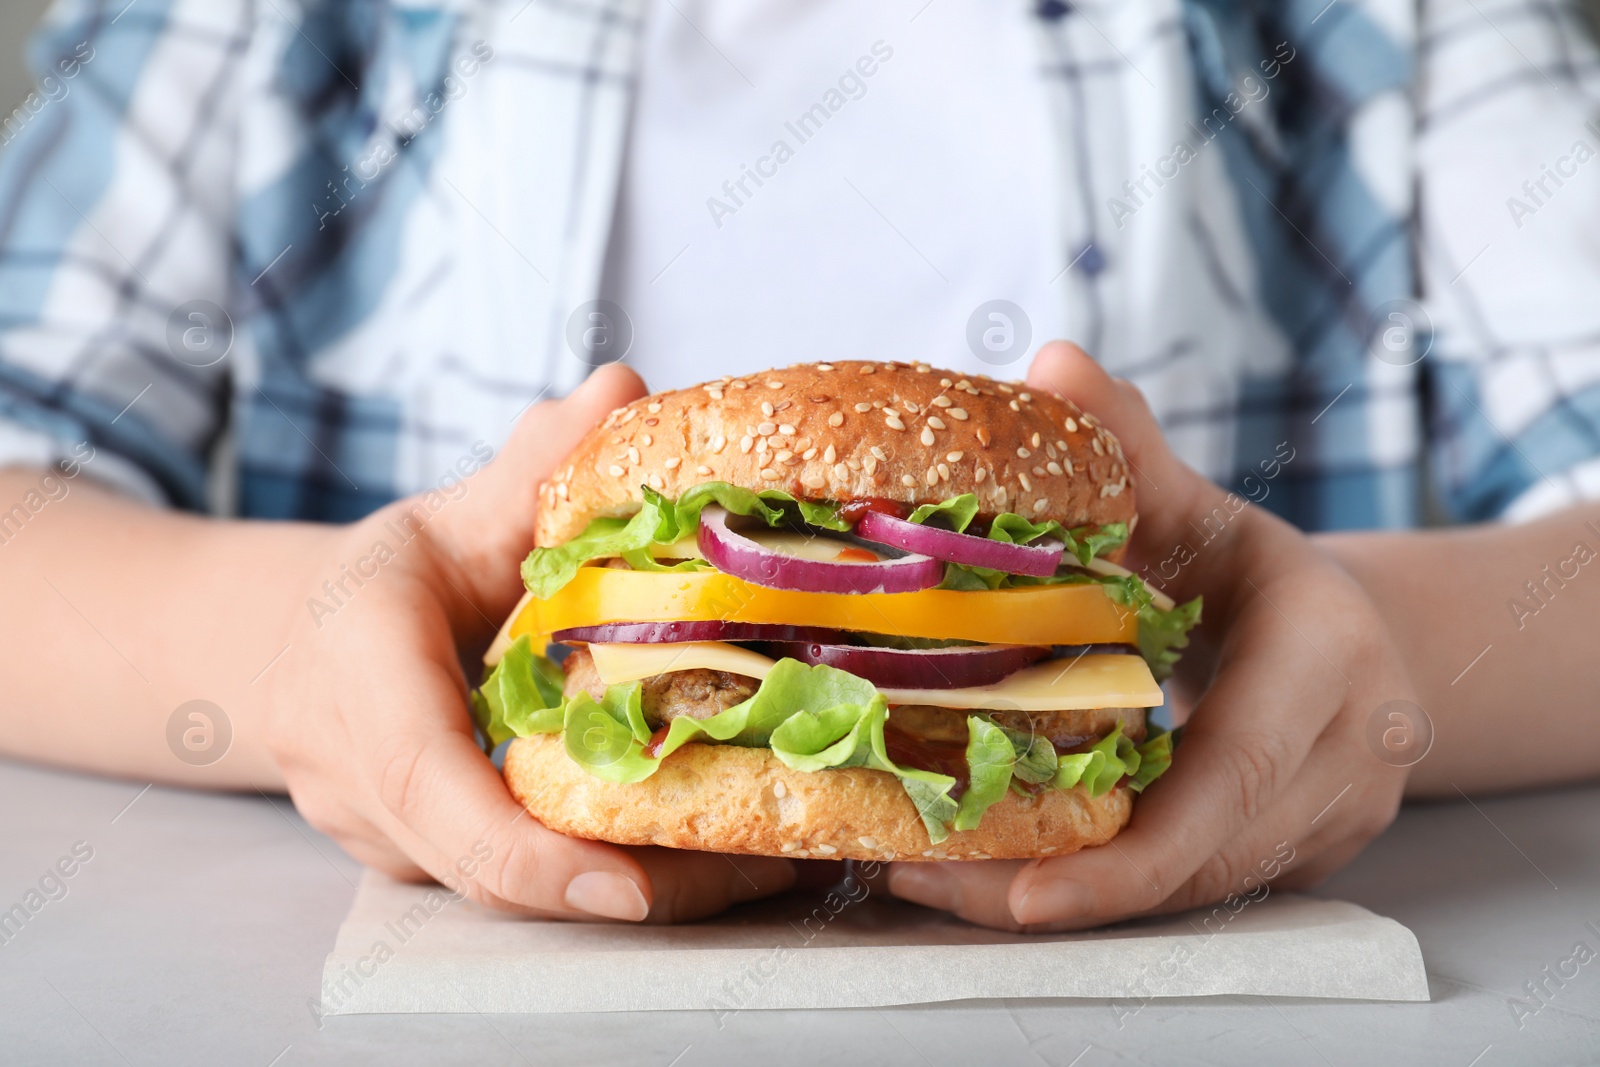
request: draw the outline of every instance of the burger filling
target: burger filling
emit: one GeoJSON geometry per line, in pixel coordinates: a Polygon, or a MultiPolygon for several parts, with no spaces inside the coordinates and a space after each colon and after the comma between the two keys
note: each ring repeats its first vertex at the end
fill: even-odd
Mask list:
{"type": "Polygon", "coordinates": [[[895,775],[916,807],[933,843],[978,825],[986,809],[1011,790],[1028,796],[1050,789],[1081,789],[1095,797],[1121,785],[1138,792],[1170,765],[1171,735],[1146,727],[1145,710],[1163,702],[1157,680],[1169,674],[1199,617],[1199,601],[1178,606],[1105,557],[1127,541],[1123,524],[1072,528],[1011,513],[983,516],[971,494],[912,509],[889,501],[818,502],[716,482],[694,487],[674,502],[643,486],[644,504],[632,517],[600,518],[567,544],[534,550],[522,568],[529,594],[491,651],[493,667],[472,700],[480,727],[490,746],[515,736],[558,732],[570,757],[591,774],[620,784],[648,778],[684,744],[729,744],[766,748],[791,769],[814,772],[859,766],[895,775]],[[561,664],[543,654],[547,644],[565,649],[561,664]]]}

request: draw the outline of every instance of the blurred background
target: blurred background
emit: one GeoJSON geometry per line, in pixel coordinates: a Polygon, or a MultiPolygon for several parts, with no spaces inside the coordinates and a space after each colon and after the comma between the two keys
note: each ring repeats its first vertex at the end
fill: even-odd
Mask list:
{"type": "MultiPolygon", "coordinates": [[[[0,0],[0,116],[19,105],[35,83],[21,54],[27,44],[27,37],[50,4],[50,0],[0,0]]],[[[1600,0],[1579,0],[1579,4],[1588,12],[1591,26],[1600,26],[1600,0]]]]}
{"type": "MultiPolygon", "coordinates": [[[[29,33],[49,5],[50,0],[0,0],[0,114],[8,113],[20,103],[32,87],[32,79],[26,67],[23,54],[29,33]]],[[[1587,12],[1593,25],[1600,26],[1600,0],[1579,0],[1580,4],[1587,12]]]]}
{"type": "Polygon", "coordinates": [[[27,37],[48,6],[49,0],[0,0],[0,114],[7,114],[21,103],[32,86],[32,78],[25,65],[24,53],[27,37]]]}

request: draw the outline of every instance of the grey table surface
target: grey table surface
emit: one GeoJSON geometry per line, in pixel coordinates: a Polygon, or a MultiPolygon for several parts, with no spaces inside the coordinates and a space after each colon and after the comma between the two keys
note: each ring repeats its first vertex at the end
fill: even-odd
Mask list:
{"type": "Polygon", "coordinates": [[[1407,808],[1393,828],[1319,893],[1357,902],[1414,930],[1428,964],[1433,1002],[1421,1005],[1215,997],[1151,1002],[1129,1018],[1098,1001],[973,1002],[880,1010],[740,1013],[720,1022],[712,1012],[563,1015],[316,1016],[321,964],[353,897],[360,868],[302,821],[283,797],[213,795],[95,778],[0,761],[0,911],[38,890],[44,902],[21,929],[0,931],[0,1063],[273,1065],[364,1063],[505,1065],[567,1063],[692,1067],[709,1063],[1009,1063],[1088,1067],[1105,1064],[1436,1064],[1459,1067],[1600,1062],[1600,957],[1574,951],[1579,942],[1600,953],[1600,786],[1407,808]],[[47,878],[78,849],[71,878],[47,878]],[[1538,1000],[1524,986],[1544,983],[1538,1000]]]}

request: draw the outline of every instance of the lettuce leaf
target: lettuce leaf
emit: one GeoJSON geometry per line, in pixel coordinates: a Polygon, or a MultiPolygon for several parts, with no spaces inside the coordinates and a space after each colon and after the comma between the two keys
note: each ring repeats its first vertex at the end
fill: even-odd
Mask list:
{"type": "Polygon", "coordinates": [[[687,561],[670,567],[656,563],[646,551],[653,544],[670,544],[696,531],[703,508],[714,503],[737,515],[758,517],[774,528],[794,520],[841,533],[851,528],[833,505],[801,500],[782,490],[753,491],[724,482],[707,482],[689,489],[675,504],[648,486],[641,486],[643,498],[639,511],[628,519],[604,517],[592,520],[582,533],[558,546],[533,549],[520,568],[525,586],[536,597],[544,600],[569,583],[581,565],[595,559],[622,556],[639,570],[691,570],[705,567],[704,561],[687,561]]]}
{"type": "Polygon", "coordinates": [[[561,732],[567,755],[595,777],[624,785],[653,776],[664,758],[689,742],[768,747],[785,766],[804,772],[861,766],[894,774],[921,815],[932,844],[945,840],[951,831],[976,828],[986,810],[1016,782],[1060,788],[1082,787],[1097,797],[1131,775],[1131,788],[1142,789],[1171,765],[1171,735],[1155,735],[1137,748],[1118,730],[1086,753],[1058,757],[1047,740],[1002,728],[984,715],[969,715],[968,788],[957,798],[955,777],[895,764],[888,756],[883,732],[889,711],[884,697],[867,681],[831,667],[780,659],[751,698],[708,719],[674,718],[652,756],[645,751],[653,736],[642,712],[642,683],[609,686],[599,702],[586,693],[562,697],[560,667],[532,651],[529,637],[523,635],[471,696],[476,721],[491,748],[511,737],[561,732]]]}

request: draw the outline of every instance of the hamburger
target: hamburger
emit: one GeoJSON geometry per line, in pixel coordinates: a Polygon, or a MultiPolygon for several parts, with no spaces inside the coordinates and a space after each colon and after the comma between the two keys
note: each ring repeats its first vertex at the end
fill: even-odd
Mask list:
{"type": "Polygon", "coordinates": [[[538,490],[537,542],[521,568],[527,592],[491,646],[473,710],[488,749],[506,745],[502,772],[511,791],[539,822],[568,835],[625,844],[791,857],[900,861],[1048,857],[1107,842],[1129,819],[1134,797],[1170,765],[1173,738],[1145,720],[1201,611],[1198,600],[1179,607],[1119,564],[1137,520],[1134,478],[1115,436],[1070,401],[1013,384],[903,362],[841,362],[798,365],[645,397],[609,413],[538,490]]]}

